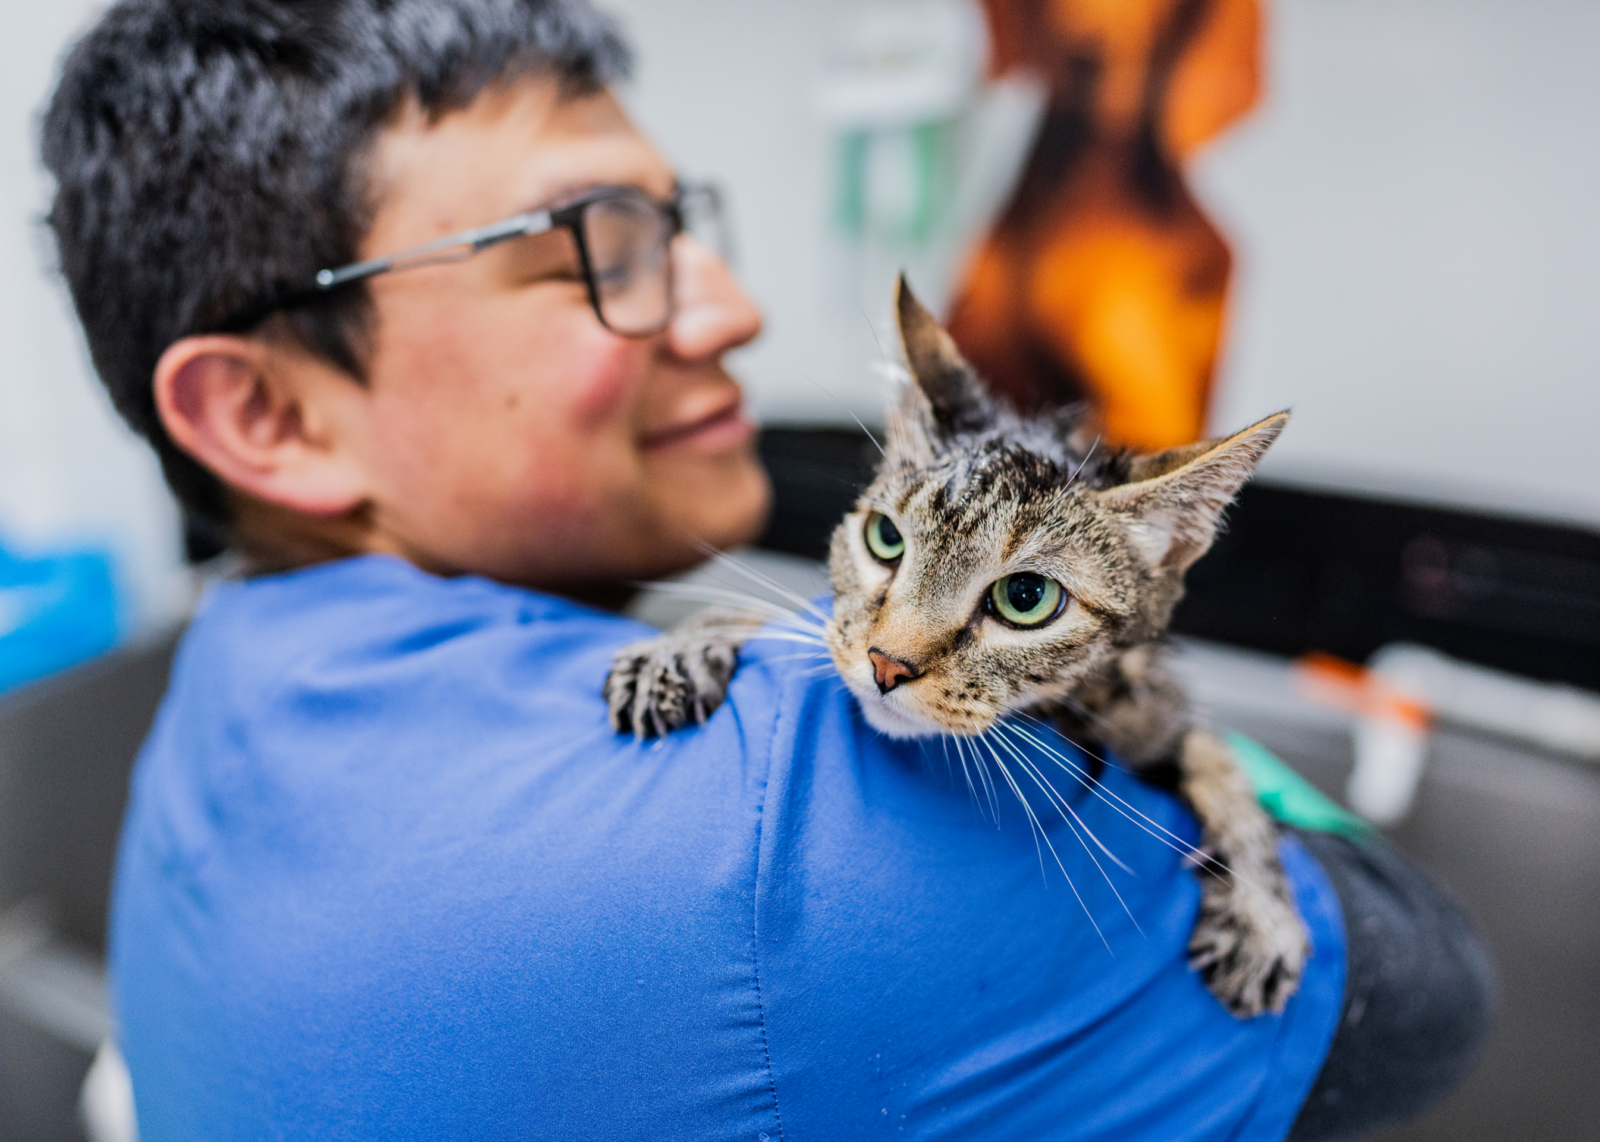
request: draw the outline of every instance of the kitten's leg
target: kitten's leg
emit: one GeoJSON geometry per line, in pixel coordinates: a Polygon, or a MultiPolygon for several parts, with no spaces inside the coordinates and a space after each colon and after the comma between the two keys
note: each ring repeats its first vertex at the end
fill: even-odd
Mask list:
{"type": "Polygon", "coordinates": [[[1238,1017],[1250,1017],[1268,1010],[1281,1012],[1299,984],[1310,948],[1308,935],[1294,904],[1292,891],[1278,858],[1276,830],[1226,743],[1209,729],[1195,728],[1185,735],[1179,753],[1180,789],[1203,825],[1203,847],[1216,861],[1200,874],[1202,889],[1200,915],[1189,944],[1190,964],[1203,975],[1209,990],[1238,1017]]]}
{"type": "Polygon", "coordinates": [[[767,621],[766,616],[715,607],[699,613],[657,637],[626,646],[615,655],[604,689],[613,729],[646,738],[664,735],[687,725],[704,722],[722,703],[736,666],[739,646],[767,621]]]}
{"type": "Polygon", "coordinates": [[[1077,697],[1079,719],[1087,733],[1104,741],[1128,763],[1165,785],[1168,772],[1176,779],[1176,790],[1191,806],[1202,825],[1202,848],[1214,859],[1198,872],[1202,888],[1201,911],[1189,945],[1190,961],[1223,1005],[1240,1017],[1281,1010],[1298,985],[1309,949],[1307,934],[1295,908],[1289,884],[1278,859],[1276,830],[1226,743],[1210,730],[1196,727],[1186,694],[1172,671],[1166,649],[1150,643],[1121,654],[1082,686],[1077,697]]]}

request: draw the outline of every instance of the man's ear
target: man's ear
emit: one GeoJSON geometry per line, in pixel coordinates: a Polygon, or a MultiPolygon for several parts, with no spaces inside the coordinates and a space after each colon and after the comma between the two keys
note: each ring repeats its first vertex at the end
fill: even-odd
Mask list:
{"type": "Polygon", "coordinates": [[[924,399],[923,413],[933,431],[942,436],[982,430],[995,420],[995,406],[983,388],[974,368],[964,358],[948,333],[915,297],[902,273],[896,286],[896,318],[903,349],[916,389],[924,399]]]}
{"type": "Polygon", "coordinates": [[[209,335],[186,338],[169,347],[158,362],[153,380],[155,403],[164,428],[175,444],[233,488],[255,499],[310,515],[331,516],[347,513],[362,503],[366,494],[364,474],[339,430],[340,421],[327,396],[338,386],[356,383],[304,353],[273,347],[243,336],[209,335]]]}
{"type": "Polygon", "coordinates": [[[1196,443],[1137,458],[1131,463],[1130,482],[1097,493],[1102,503],[1124,516],[1131,539],[1151,566],[1180,574],[1208,550],[1214,539],[1222,513],[1252,473],[1264,454],[1289,421],[1288,411],[1277,413],[1230,437],[1196,443]]]}

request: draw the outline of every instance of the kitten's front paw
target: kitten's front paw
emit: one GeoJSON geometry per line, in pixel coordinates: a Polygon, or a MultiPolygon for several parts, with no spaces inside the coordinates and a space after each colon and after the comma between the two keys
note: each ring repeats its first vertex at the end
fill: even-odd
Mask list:
{"type": "Polygon", "coordinates": [[[1289,882],[1275,862],[1272,866],[1250,868],[1247,880],[1226,872],[1216,876],[1203,872],[1200,915],[1189,944],[1190,966],[1201,973],[1209,990],[1237,1017],[1249,1018],[1267,1011],[1281,1012],[1299,985],[1310,950],[1309,936],[1295,908],[1289,882]]]}
{"type": "Polygon", "coordinates": [[[737,663],[737,645],[729,639],[698,633],[668,633],[653,639],[629,645],[616,654],[604,688],[612,726],[618,733],[632,733],[641,738],[661,736],[691,724],[703,723],[722,704],[737,663]]]}

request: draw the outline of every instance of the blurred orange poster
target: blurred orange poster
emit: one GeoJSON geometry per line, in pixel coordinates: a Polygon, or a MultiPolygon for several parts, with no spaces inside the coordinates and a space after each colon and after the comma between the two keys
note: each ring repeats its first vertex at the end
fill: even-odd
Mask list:
{"type": "Polygon", "coordinates": [[[1087,399],[1099,408],[1108,438],[1119,444],[1151,449],[1189,442],[1202,434],[1224,320],[1231,265],[1230,248],[1193,199],[1184,179],[1183,161],[1256,103],[1259,92],[1259,11],[1255,0],[984,0],[992,34],[994,74],[1024,66],[1045,80],[1049,93],[1044,120],[1014,196],[967,268],[951,312],[952,333],[989,381],[1025,407],[1087,399]]]}

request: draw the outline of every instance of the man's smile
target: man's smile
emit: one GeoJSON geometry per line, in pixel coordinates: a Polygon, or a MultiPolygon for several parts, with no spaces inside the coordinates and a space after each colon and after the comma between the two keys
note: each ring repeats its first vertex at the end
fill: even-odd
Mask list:
{"type": "Polygon", "coordinates": [[[742,394],[735,389],[731,394],[718,400],[715,405],[682,418],[672,424],[645,434],[641,440],[641,449],[648,451],[657,451],[668,447],[689,446],[699,451],[720,452],[744,444],[755,432],[755,423],[744,413],[742,394]]]}

